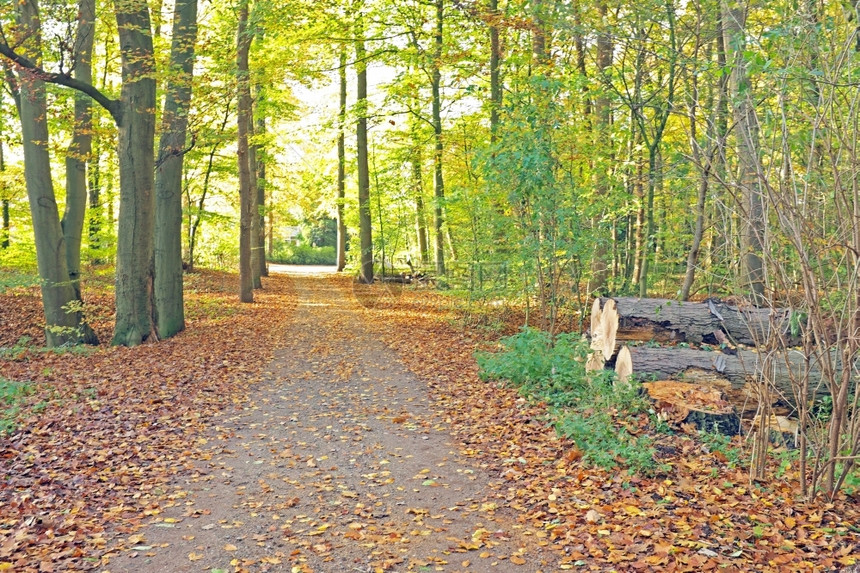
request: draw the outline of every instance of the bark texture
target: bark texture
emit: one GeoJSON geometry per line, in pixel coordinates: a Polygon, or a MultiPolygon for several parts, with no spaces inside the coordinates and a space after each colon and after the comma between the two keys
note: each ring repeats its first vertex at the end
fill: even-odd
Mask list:
{"type": "MultiPolygon", "coordinates": [[[[639,337],[628,334],[649,329],[654,334],[653,338],[698,344],[702,342],[715,343],[722,342],[717,330],[727,334],[730,341],[750,346],[763,345],[772,334],[782,337],[788,345],[797,342],[790,334],[790,311],[783,309],[768,309],[749,306],[741,307],[713,299],[701,303],[681,302],[669,299],[622,297],[611,298],[615,301],[619,319],[619,338],[627,340],[651,340],[646,337],[639,337]]],[[[608,298],[602,298],[604,305],[608,298]]]]}
{"type": "MultiPolygon", "coordinates": [[[[92,148],[92,103],[90,98],[81,92],[76,92],[74,100],[75,117],[72,138],[68,148],[65,160],[66,182],[66,199],[62,225],[65,243],[67,268],[69,275],[69,279],[78,299],[81,300],[81,248],[88,196],[87,187],[87,164],[92,148]]],[[[78,20],[76,32],[74,78],[85,83],[92,83],[92,53],[94,41],[95,19],[95,0],[79,0],[78,5],[78,20]]]]}
{"type": "Polygon", "coordinates": [[[249,12],[248,0],[244,0],[240,3],[237,36],[238,114],[238,142],[237,149],[240,193],[240,244],[239,248],[240,270],[240,301],[245,302],[253,302],[252,233],[255,215],[254,208],[254,195],[252,187],[249,144],[249,127],[252,121],[252,108],[249,72],[249,53],[252,36],[247,29],[249,12]]]}
{"type": "Polygon", "coordinates": [[[192,79],[197,31],[197,0],[177,0],[174,7],[172,44],[170,61],[172,72],[167,86],[155,178],[156,208],[154,247],[154,304],[155,327],[159,338],[169,338],[184,329],[183,271],[181,246],[182,220],[182,175],[187,136],[188,116],[192,93],[192,79]]]}
{"type": "Polygon", "coordinates": [[[116,17],[122,49],[122,85],[119,112],[116,116],[118,128],[118,156],[120,176],[120,204],[118,220],[118,237],[116,273],[116,320],[112,344],[134,346],[147,340],[154,332],[152,317],[152,268],[155,209],[154,178],[154,147],[156,99],[155,68],[149,9],[146,0],[124,0],[116,5],[116,17]]]}
{"type": "Polygon", "coordinates": [[[372,222],[370,210],[370,190],[368,156],[367,111],[367,84],[366,53],[364,39],[364,30],[359,21],[355,44],[357,75],[357,105],[358,109],[357,132],[357,161],[358,183],[359,219],[359,233],[361,254],[360,259],[360,280],[367,284],[372,283],[374,278],[372,232],[372,222]]]}
{"type": "MultiPolygon", "coordinates": [[[[86,341],[81,328],[81,313],[76,305],[78,298],[70,281],[67,267],[65,243],[51,177],[47,115],[47,103],[45,85],[38,75],[24,72],[19,83],[20,97],[16,99],[22,128],[25,180],[34,230],[38,268],[41,280],[41,290],[46,326],[45,332],[47,345],[53,347],[86,341]]],[[[41,25],[38,0],[27,0],[18,4],[18,21],[22,35],[27,40],[22,47],[33,60],[38,62],[41,57],[41,25]]]]}

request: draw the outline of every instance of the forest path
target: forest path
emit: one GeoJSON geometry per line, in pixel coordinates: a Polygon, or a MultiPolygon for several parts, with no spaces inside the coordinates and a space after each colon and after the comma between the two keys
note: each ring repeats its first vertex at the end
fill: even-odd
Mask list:
{"type": "Polygon", "coordinates": [[[239,411],[227,411],[211,422],[210,452],[195,462],[196,470],[178,477],[171,505],[163,508],[136,535],[137,549],[117,556],[102,569],[109,572],[262,571],[321,572],[428,571],[551,571],[542,561],[544,553],[525,549],[531,538],[524,537],[513,513],[497,506],[493,493],[499,483],[472,459],[463,458],[430,399],[427,384],[408,371],[392,350],[388,349],[368,327],[358,299],[340,282],[323,275],[292,274],[299,300],[286,347],[278,351],[265,376],[239,411]]]}

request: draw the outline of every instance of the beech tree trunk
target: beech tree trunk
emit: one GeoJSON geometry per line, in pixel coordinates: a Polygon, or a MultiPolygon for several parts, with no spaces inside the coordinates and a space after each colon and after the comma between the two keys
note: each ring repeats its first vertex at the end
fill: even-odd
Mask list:
{"type": "Polygon", "coordinates": [[[501,49],[499,30],[499,20],[500,16],[498,6],[498,0],[489,0],[489,8],[491,21],[489,27],[490,49],[490,129],[491,145],[495,145],[500,118],[499,112],[501,108],[503,100],[500,75],[501,49]]]}
{"type": "Polygon", "coordinates": [[[154,248],[154,307],[155,327],[159,338],[169,338],[184,329],[183,271],[181,246],[182,206],[182,176],[187,135],[188,115],[192,93],[192,79],[197,31],[197,0],[177,0],[174,7],[173,32],[170,63],[174,75],[169,78],[165,100],[155,182],[156,196],[156,210],[154,248]]]}
{"type": "Polygon", "coordinates": [[[155,200],[154,189],[154,146],[156,95],[155,66],[148,3],[144,0],[125,0],[117,5],[116,17],[122,49],[122,84],[118,128],[118,151],[120,178],[120,199],[116,275],[116,320],[112,344],[134,346],[147,340],[154,331],[152,316],[152,266],[155,200]]]}
{"type": "Polygon", "coordinates": [[[357,73],[357,106],[358,110],[357,131],[357,159],[359,214],[359,234],[361,254],[360,259],[360,278],[363,283],[368,284],[372,283],[374,278],[372,232],[372,222],[370,208],[370,189],[368,155],[367,114],[367,84],[366,55],[363,24],[358,20],[355,46],[357,73]]]}
{"type": "Polygon", "coordinates": [[[346,265],[346,253],[347,231],[344,217],[345,201],[346,173],[345,138],[347,103],[347,58],[346,47],[342,45],[339,62],[339,81],[340,95],[338,119],[338,137],[337,141],[338,163],[336,209],[337,234],[336,243],[336,266],[337,272],[342,272],[346,265]]]}
{"type": "MultiPolygon", "coordinates": [[[[591,264],[591,292],[605,292],[609,276],[608,253],[608,229],[602,228],[607,225],[600,220],[595,221],[594,226],[597,232],[595,249],[591,264]]],[[[594,101],[594,123],[593,136],[595,140],[595,149],[600,149],[600,143],[607,140],[612,119],[611,103],[607,87],[602,86],[594,101]]],[[[613,44],[608,25],[597,37],[597,71],[600,79],[604,77],[612,62],[612,52],[613,44]]],[[[595,192],[599,197],[605,197],[609,191],[609,178],[607,172],[609,158],[606,157],[607,163],[596,168],[594,176],[595,192]]],[[[606,2],[600,1],[597,8],[602,21],[606,21],[608,10],[606,2]]]]}
{"type": "MultiPolygon", "coordinates": [[[[92,127],[91,110],[92,104],[90,98],[81,92],[75,92],[74,105],[75,116],[72,137],[65,159],[66,183],[66,198],[64,214],[61,223],[64,236],[66,252],[66,262],[70,281],[78,299],[81,300],[81,246],[87,203],[87,177],[86,168],[92,147],[92,127]]],[[[92,83],[92,63],[91,58],[94,41],[95,19],[95,0],[79,0],[78,5],[78,20],[76,32],[74,78],[86,83],[92,83]]]]}
{"type": "MultiPolygon", "coordinates": [[[[0,249],[5,249],[9,247],[10,243],[10,201],[8,198],[4,197],[0,203],[2,203],[2,226],[0,229],[0,249]]],[[[0,175],[5,171],[5,161],[2,141],[0,141],[0,175]]]]}
{"type": "Polygon", "coordinates": [[[739,167],[736,185],[741,214],[741,265],[740,270],[742,285],[747,288],[757,304],[764,302],[765,287],[764,266],[762,257],[765,225],[764,202],[761,179],[764,175],[759,156],[759,127],[753,100],[752,87],[747,70],[745,51],[745,39],[746,7],[734,0],[723,0],[722,6],[726,37],[725,45],[734,51],[731,60],[732,70],[731,77],[733,114],[735,122],[735,133],[739,167]]]}
{"type": "MultiPolygon", "coordinates": [[[[22,129],[25,180],[34,230],[38,268],[41,280],[41,293],[46,324],[45,333],[47,345],[51,347],[84,342],[80,309],[76,305],[79,299],[69,279],[64,238],[52,183],[49,150],[49,135],[47,123],[47,103],[45,85],[38,75],[32,74],[19,83],[20,97],[16,98],[22,129]]],[[[41,61],[41,25],[38,0],[26,0],[16,5],[21,38],[25,40],[21,48],[36,63],[41,61]]]]}
{"type": "MultiPolygon", "coordinates": [[[[256,176],[255,178],[256,202],[258,218],[257,233],[257,272],[260,277],[268,276],[268,270],[266,252],[266,190],[267,186],[266,173],[267,156],[262,146],[259,142],[254,145],[255,153],[256,176]]],[[[257,112],[255,133],[259,136],[265,136],[267,128],[266,116],[260,104],[264,97],[263,88],[258,85],[256,90],[257,98],[257,112]]]]}
{"type": "Polygon", "coordinates": [[[254,289],[262,289],[261,272],[261,265],[265,264],[264,244],[261,240],[261,226],[260,213],[259,190],[257,179],[257,146],[254,140],[255,131],[253,98],[251,98],[251,110],[248,118],[248,163],[250,179],[251,209],[252,214],[251,227],[251,260],[252,282],[254,289]]]}
{"type": "Polygon", "coordinates": [[[252,234],[255,216],[254,207],[254,195],[251,182],[251,172],[249,142],[249,127],[252,121],[252,108],[249,72],[249,53],[252,35],[247,29],[249,12],[248,0],[242,0],[239,10],[239,19],[237,33],[238,126],[238,143],[237,148],[239,179],[240,209],[240,244],[239,248],[240,270],[240,302],[253,302],[253,279],[252,256],[253,239],[252,234]]]}
{"type": "Polygon", "coordinates": [[[441,116],[441,63],[443,44],[444,0],[435,0],[436,14],[432,76],[432,121],[435,135],[434,162],[434,235],[436,274],[445,275],[444,237],[443,230],[444,219],[443,214],[445,193],[444,189],[443,168],[443,134],[441,116]]]}

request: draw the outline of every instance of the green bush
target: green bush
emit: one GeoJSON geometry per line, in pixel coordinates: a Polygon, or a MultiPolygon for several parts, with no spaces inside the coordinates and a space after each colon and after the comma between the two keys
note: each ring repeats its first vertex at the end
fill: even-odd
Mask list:
{"type": "Polygon", "coordinates": [[[476,358],[481,369],[481,378],[504,380],[517,387],[522,394],[546,402],[558,432],[574,441],[582,451],[585,461],[600,467],[612,468],[623,466],[634,472],[650,473],[656,469],[652,439],[647,436],[633,436],[627,426],[636,427],[648,410],[648,403],[641,395],[637,385],[614,385],[614,372],[586,372],[584,364],[590,351],[588,343],[577,334],[561,334],[553,341],[547,333],[533,329],[525,329],[519,333],[501,340],[502,351],[495,353],[479,353],[476,358]]]}
{"type": "Polygon", "coordinates": [[[308,245],[287,245],[281,244],[269,259],[273,263],[283,264],[306,265],[336,265],[336,252],[334,247],[315,247],[308,245]]]}
{"type": "Polygon", "coordinates": [[[0,377],[0,435],[4,435],[13,432],[16,426],[15,421],[19,411],[19,404],[24,397],[31,391],[31,386],[26,383],[16,382],[0,377]]]}

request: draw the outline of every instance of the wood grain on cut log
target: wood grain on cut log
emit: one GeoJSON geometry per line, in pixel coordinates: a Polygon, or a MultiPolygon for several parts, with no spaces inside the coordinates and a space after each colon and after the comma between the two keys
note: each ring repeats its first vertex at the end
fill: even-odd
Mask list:
{"type": "Polygon", "coordinates": [[[740,431],[740,419],[730,403],[726,401],[720,390],[716,388],[667,380],[652,382],[641,384],[655,403],[655,409],[660,417],[668,422],[676,424],[691,423],[701,430],[717,432],[726,435],[737,435],[740,431]]]}
{"type": "Polygon", "coordinates": [[[601,310],[599,298],[595,300],[592,306],[591,321],[591,347],[593,351],[586,364],[586,371],[593,371],[603,369],[606,361],[614,355],[616,333],[618,326],[618,318],[614,301],[608,300],[601,310]]]}
{"type": "MultiPolygon", "coordinates": [[[[658,379],[677,378],[689,370],[710,371],[729,381],[734,388],[741,389],[749,382],[761,378],[761,370],[766,367],[764,356],[756,352],[741,350],[735,355],[676,347],[664,348],[634,347],[631,351],[634,376],[640,380],[654,377],[658,379]]],[[[810,392],[817,391],[820,396],[828,393],[824,384],[816,388],[822,377],[820,365],[812,361],[808,364],[803,354],[797,350],[773,355],[766,363],[769,370],[766,374],[767,379],[771,380],[786,398],[793,400],[792,376],[799,381],[808,369],[810,392]]],[[[860,378],[860,361],[854,364],[855,375],[860,378]]]]}
{"type": "Polygon", "coordinates": [[[629,349],[625,344],[620,350],[616,359],[615,367],[615,371],[617,375],[617,382],[621,384],[630,384],[633,372],[632,364],[632,360],[629,349]]]}
{"type": "Polygon", "coordinates": [[[797,342],[790,339],[790,311],[786,309],[773,309],[736,306],[713,299],[701,303],[681,302],[669,299],[617,297],[600,299],[605,304],[609,300],[614,300],[619,319],[618,340],[646,340],[686,342],[697,344],[704,342],[719,343],[721,334],[726,333],[730,341],[751,346],[765,342],[772,327],[788,338],[789,346],[797,342]]]}

